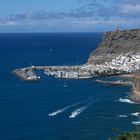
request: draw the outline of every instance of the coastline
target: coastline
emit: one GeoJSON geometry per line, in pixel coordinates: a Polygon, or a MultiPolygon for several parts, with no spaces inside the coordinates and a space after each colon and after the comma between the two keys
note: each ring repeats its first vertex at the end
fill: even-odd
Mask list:
{"type": "MultiPolygon", "coordinates": [[[[136,94],[134,87],[135,84],[134,79],[136,78],[135,73],[138,70],[140,70],[140,50],[136,51],[135,49],[137,49],[139,45],[138,43],[140,34],[140,29],[137,29],[133,30],[127,30],[123,31],[107,32],[105,33],[102,41],[99,45],[99,46],[90,56],[87,63],[82,65],[68,66],[34,66],[23,68],[19,68],[12,71],[14,74],[23,80],[28,81],[38,81],[40,78],[40,76],[37,76],[35,72],[37,70],[42,70],[44,71],[44,75],[50,76],[61,79],[89,79],[97,77],[105,77],[103,76],[109,77],[111,76],[125,78],[133,79],[132,82],[128,82],[116,81],[112,83],[109,81],[101,81],[97,80],[97,82],[99,82],[110,85],[123,85],[125,86],[132,85],[133,91],[132,89],[132,94],[135,94],[130,99],[138,101],[136,100],[137,96],[139,99],[140,93],[136,94]],[[133,46],[132,42],[135,42],[135,48],[132,48],[133,46]]],[[[140,90],[140,89],[136,88],[138,89],[139,92],[140,90]]]]}

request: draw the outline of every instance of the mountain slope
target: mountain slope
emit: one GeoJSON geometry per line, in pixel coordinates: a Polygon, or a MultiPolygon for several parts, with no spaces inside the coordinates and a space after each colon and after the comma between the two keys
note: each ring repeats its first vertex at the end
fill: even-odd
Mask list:
{"type": "Polygon", "coordinates": [[[134,54],[140,55],[140,29],[135,29],[131,30],[125,30],[121,31],[117,30],[113,32],[108,32],[104,33],[104,36],[102,42],[100,43],[98,48],[90,54],[89,58],[87,63],[90,64],[102,64],[106,62],[110,62],[113,59],[119,55],[136,55],[134,54]]]}

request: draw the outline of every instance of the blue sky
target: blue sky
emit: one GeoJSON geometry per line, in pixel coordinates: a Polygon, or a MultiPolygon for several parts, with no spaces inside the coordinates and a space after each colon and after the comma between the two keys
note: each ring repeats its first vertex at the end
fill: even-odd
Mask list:
{"type": "Polygon", "coordinates": [[[139,28],[140,22],[140,0],[10,0],[0,0],[0,32],[100,32],[105,31],[114,30],[117,25],[119,25],[121,29],[134,28],[139,28]]]}

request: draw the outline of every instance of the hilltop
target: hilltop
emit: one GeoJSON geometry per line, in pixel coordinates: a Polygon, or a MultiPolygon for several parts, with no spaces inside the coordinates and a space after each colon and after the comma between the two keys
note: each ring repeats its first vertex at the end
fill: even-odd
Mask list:
{"type": "Polygon", "coordinates": [[[90,54],[89,58],[87,63],[90,64],[102,64],[106,62],[110,62],[113,59],[121,55],[122,56],[126,55],[129,56],[136,55],[140,55],[140,29],[126,30],[120,31],[118,28],[116,31],[112,32],[105,32],[103,38],[102,42],[100,43],[98,48],[90,54]]]}

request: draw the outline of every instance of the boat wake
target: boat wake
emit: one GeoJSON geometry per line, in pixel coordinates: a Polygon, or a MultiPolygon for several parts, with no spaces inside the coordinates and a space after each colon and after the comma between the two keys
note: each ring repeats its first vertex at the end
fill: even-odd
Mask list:
{"type": "Polygon", "coordinates": [[[125,103],[134,104],[136,103],[128,99],[123,98],[119,98],[119,101],[125,103]]]}
{"type": "Polygon", "coordinates": [[[75,118],[89,107],[93,102],[92,100],[92,102],[87,105],[86,105],[75,110],[70,114],[72,115],[69,115],[69,118],[75,118]]]}
{"type": "Polygon", "coordinates": [[[50,116],[56,116],[61,113],[62,113],[68,109],[75,106],[79,105],[81,103],[76,103],[78,104],[74,104],[61,109],[60,109],[48,114],[50,116]]]}
{"type": "Polygon", "coordinates": [[[75,118],[85,110],[88,106],[84,106],[84,107],[79,108],[73,111],[69,117],[70,118],[75,118]]]}
{"type": "Polygon", "coordinates": [[[136,113],[131,113],[132,116],[138,116],[139,117],[140,116],[140,112],[134,112],[136,113]]]}
{"type": "Polygon", "coordinates": [[[62,109],[60,109],[48,114],[50,116],[56,116],[61,113],[70,108],[70,106],[68,107],[66,107],[62,109]]]}
{"type": "Polygon", "coordinates": [[[53,112],[48,114],[50,117],[56,116],[61,113],[62,113],[68,109],[69,109],[75,106],[79,105],[88,101],[92,99],[90,99],[77,103],[74,104],[63,108],[61,109],[59,109],[53,112]]]}
{"type": "Polygon", "coordinates": [[[120,118],[127,118],[129,116],[125,115],[119,115],[120,118]]]}

